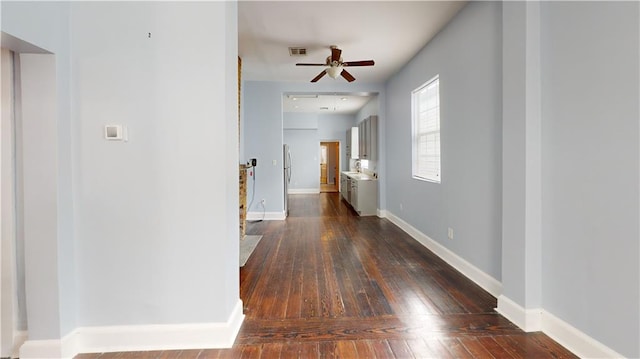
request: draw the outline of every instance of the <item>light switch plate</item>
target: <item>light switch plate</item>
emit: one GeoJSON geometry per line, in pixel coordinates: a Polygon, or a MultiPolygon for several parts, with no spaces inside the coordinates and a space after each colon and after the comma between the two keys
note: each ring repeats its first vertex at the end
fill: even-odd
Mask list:
{"type": "Polygon", "coordinates": [[[104,130],[104,135],[106,140],[114,140],[121,141],[124,139],[123,132],[123,127],[120,125],[105,125],[104,130]]]}

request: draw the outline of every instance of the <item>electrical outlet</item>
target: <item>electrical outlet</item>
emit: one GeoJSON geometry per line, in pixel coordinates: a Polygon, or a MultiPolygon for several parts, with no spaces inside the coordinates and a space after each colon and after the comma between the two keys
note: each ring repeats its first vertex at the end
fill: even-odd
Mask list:
{"type": "Polygon", "coordinates": [[[261,201],[262,206],[265,206],[266,205],[266,201],[267,200],[263,199],[261,201]]]}
{"type": "Polygon", "coordinates": [[[454,236],[453,231],[453,229],[452,228],[448,228],[448,237],[451,241],[452,240],[454,236]]]}

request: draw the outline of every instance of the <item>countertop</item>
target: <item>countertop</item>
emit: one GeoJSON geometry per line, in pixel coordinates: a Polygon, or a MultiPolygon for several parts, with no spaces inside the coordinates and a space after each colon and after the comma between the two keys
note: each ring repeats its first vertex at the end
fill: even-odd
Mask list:
{"type": "Polygon", "coordinates": [[[347,176],[350,178],[357,180],[368,180],[366,181],[373,180],[377,180],[377,178],[363,173],[350,171],[342,171],[342,174],[347,176]]]}

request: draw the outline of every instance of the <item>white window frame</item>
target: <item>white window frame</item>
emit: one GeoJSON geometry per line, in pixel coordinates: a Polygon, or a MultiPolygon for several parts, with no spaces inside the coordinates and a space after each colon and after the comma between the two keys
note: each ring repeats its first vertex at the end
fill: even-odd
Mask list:
{"type": "Polygon", "coordinates": [[[414,90],[411,94],[412,116],[412,176],[414,179],[437,183],[441,183],[441,142],[440,127],[441,123],[440,114],[440,106],[439,75],[437,75],[414,90]],[[436,105],[428,109],[421,109],[419,98],[431,85],[436,85],[435,98],[436,105]],[[424,127],[430,127],[430,129],[420,128],[420,111],[425,112],[429,110],[434,112],[431,118],[427,119],[428,123],[424,127]],[[420,157],[432,157],[427,162],[432,162],[431,166],[427,165],[422,161],[424,169],[419,167],[420,157]],[[422,150],[419,145],[421,138],[426,142],[422,150]]]}

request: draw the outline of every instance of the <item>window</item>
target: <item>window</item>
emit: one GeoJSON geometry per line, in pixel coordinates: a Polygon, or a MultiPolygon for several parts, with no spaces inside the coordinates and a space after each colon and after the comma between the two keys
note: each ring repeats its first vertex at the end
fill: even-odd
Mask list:
{"type": "Polygon", "coordinates": [[[417,179],[440,183],[441,179],[440,136],[440,117],[439,94],[439,77],[437,76],[412,92],[412,155],[413,159],[412,168],[412,176],[417,179]]]}

